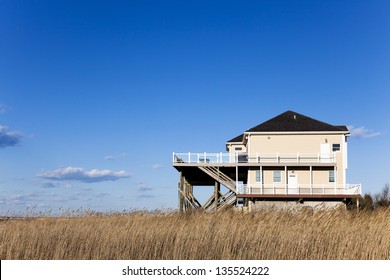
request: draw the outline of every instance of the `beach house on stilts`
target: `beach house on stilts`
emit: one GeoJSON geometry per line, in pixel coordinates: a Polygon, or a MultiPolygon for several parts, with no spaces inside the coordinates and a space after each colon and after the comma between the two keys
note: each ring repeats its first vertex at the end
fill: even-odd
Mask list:
{"type": "Polygon", "coordinates": [[[173,153],[173,167],[179,171],[180,177],[178,188],[180,211],[203,208],[217,210],[230,206],[247,207],[251,209],[259,209],[273,207],[284,209],[293,209],[305,207],[316,209],[332,208],[346,205],[354,199],[361,197],[361,184],[347,184],[348,153],[347,142],[349,131],[345,125],[332,125],[292,111],[288,111],[247,130],[242,134],[226,142],[226,152],[197,152],[173,153]],[[201,204],[194,195],[193,188],[199,186],[214,186],[214,191],[206,202],[201,204]]]}

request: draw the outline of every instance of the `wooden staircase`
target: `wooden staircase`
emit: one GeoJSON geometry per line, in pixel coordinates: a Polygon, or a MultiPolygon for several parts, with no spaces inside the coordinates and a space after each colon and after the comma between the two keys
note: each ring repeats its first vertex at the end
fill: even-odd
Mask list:
{"type": "Polygon", "coordinates": [[[199,170],[200,169],[218,182],[233,192],[236,193],[236,182],[233,180],[228,176],[219,170],[220,169],[215,167],[209,166],[198,166],[199,170]]]}

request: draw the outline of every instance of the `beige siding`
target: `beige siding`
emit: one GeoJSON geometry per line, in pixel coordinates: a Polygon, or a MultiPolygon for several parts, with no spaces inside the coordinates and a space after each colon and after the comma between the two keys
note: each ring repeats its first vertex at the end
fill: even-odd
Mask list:
{"type": "MultiPolygon", "coordinates": [[[[287,171],[287,179],[286,174],[284,168],[283,170],[277,169],[281,171],[281,183],[274,183],[273,178],[273,170],[263,170],[263,183],[268,185],[273,184],[284,184],[288,183],[288,174],[295,174],[297,177],[297,184],[302,185],[310,185],[310,169],[304,170],[295,170],[290,167],[287,171]]],[[[329,182],[329,170],[312,170],[312,184],[314,185],[329,184],[333,184],[329,182]]],[[[256,182],[256,169],[252,170],[249,170],[248,179],[248,184],[255,185],[261,183],[256,182]]]]}
{"type": "Polygon", "coordinates": [[[250,153],[298,153],[320,153],[320,143],[327,143],[332,144],[334,143],[338,144],[342,144],[344,139],[344,135],[332,135],[323,134],[321,135],[251,135],[249,138],[248,148],[250,153]]]}
{"type": "MultiPolygon", "coordinates": [[[[345,138],[344,134],[324,134],[312,135],[308,134],[302,135],[269,135],[250,135],[247,146],[248,153],[253,154],[259,153],[260,154],[298,154],[321,154],[321,143],[329,143],[329,154],[332,154],[332,144],[340,144],[340,151],[335,152],[336,160],[336,179],[338,184],[346,183],[344,178],[346,166],[344,164],[346,151],[342,151],[346,145],[344,145],[345,138]]],[[[329,172],[326,170],[313,171],[313,184],[329,184],[329,172]]],[[[310,184],[310,174],[309,170],[297,170],[298,184],[310,184]]],[[[264,184],[273,184],[272,178],[273,180],[272,172],[268,171],[264,175],[264,184]]],[[[282,175],[282,183],[285,184],[286,175],[283,170],[284,175],[282,175]]]]}
{"type": "Polygon", "coordinates": [[[246,153],[247,151],[246,146],[242,144],[229,144],[228,149],[229,147],[229,152],[232,156],[233,155],[236,153],[246,153]],[[237,150],[237,148],[240,149],[241,147],[241,150],[237,150]]]}

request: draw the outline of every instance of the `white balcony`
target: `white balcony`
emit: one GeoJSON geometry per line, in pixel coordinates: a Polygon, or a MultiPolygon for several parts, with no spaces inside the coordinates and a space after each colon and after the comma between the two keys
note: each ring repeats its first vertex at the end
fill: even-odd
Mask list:
{"type": "Polygon", "coordinates": [[[173,153],[173,164],[212,164],[235,163],[275,163],[284,164],[299,163],[303,164],[312,163],[336,163],[336,158],[335,153],[325,155],[318,153],[250,153],[252,154],[244,153],[195,153],[189,152],[187,153],[173,153]]]}
{"type": "Polygon", "coordinates": [[[361,184],[348,184],[344,185],[334,184],[321,184],[305,185],[303,184],[292,187],[288,185],[282,184],[255,184],[251,185],[245,184],[239,184],[237,188],[237,194],[256,195],[361,195],[361,184]]]}

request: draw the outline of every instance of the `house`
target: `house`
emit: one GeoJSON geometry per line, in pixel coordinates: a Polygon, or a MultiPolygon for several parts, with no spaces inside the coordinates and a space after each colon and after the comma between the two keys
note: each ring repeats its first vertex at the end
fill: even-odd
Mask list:
{"type": "Polygon", "coordinates": [[[214,153],[173,153],[173,165],[180,173],[180,180],[178,188],[179,196],[179,209],[182,211],[195,208],[214,209],[220,209],[230,205],[261,209],[269,207],[286,208],[333,208],[350,203],[353,198],[361,197],[361,184],[347,184],[346,173],[348,166],[348,158],[347,139],[350,134],[346,126],[332,125],[292,111],[288,111],[247,130],[242,134],[226,142],[226,152],[214,153]],[[205,203],[201,204],[194,195],[193,188],[197,186],[214,186],[214,192],[205,203]]]}

